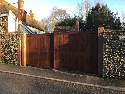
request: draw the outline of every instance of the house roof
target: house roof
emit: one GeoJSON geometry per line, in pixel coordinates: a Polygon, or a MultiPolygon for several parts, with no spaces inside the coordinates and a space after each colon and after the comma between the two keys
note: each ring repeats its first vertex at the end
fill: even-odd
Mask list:
{"type": "MultiPolygon", "coordinates": [[[[17,8],[6,1],[4,0],[0,0],[0,12],[7,11],[11,10],[17,17],[18,15],[18,8],[17,8]]],[[[39,22],[36,20],[32,18],[28,15],[26,15],[26,24],[30,26],[38,29],[42,31],[45,31],[45,29],[43,25],[39,22]]]]}

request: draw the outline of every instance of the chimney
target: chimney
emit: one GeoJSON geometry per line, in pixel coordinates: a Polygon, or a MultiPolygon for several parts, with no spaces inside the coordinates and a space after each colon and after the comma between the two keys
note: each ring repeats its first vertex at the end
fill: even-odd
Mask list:
{"type": "Polygon", "coordinates": [[[24,0],[18,0],[18,20],[26,23],[26,14],[27,14],[25,10],[24,9],[24,0]]]}
{"type": "Polygon", "coordinates": [[[19,4],[21,10],[24,10],[24,0],[18,0],[18,4],[19,4]]]}
{"type": "Polygon", "coordinates": [[[31,18],[34,19],[35,18],[35,14],[31,11],[33,10],[30,10],[30,14],[29,12],[31,18]]]}

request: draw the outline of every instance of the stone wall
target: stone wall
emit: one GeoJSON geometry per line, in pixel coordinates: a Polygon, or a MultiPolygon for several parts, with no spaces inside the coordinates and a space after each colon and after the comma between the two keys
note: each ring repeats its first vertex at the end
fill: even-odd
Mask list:
{"type": "Polygon", "coordinates": [[[12,33],[8,33],[8,19],[5,15],[5,17],[0,17],[0,61],[1,61],[8,64],[14,64],[18,65],[19,64],[18,55],[19,53],[18,52],[20,45],[20,39],[21,39],[20,35],[21,37],[20,33],[16,32],[12,33]]]}
{"type": "Polygon", "coordinates": [[[0,44],[1,42],[1,55],[2,53],[1,60],[5,63],[10,64],[14,64],[19,65],[19,61],[17,60],[18,54],[19,45],[20,41],[20,34],[16,33],[12,33],[11,35],[11,33],[7,35],[0,35],[2,39],[1,38],[0,44]]]}
{"type": "Polygon", "coordinates": [[[110,32],[104,32],[103,35],[103,77],[110,78],[123,78],[124,80],[125,76],[125,31],[112,31],[110,32]]]}

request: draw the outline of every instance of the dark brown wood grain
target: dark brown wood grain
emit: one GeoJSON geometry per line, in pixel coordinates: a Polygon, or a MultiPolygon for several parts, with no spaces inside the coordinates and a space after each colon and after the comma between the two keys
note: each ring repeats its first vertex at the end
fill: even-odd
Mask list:
{"type": "Polygon", "coordinates": [[[47,34],[43,35],[27,35],[27,65],[37,66],[41,66],[49,68],[52,67],[53,63],[53,57],[52,59],[53,54],[52,49],[51,47],[53,43],[49,43],[52,41],[52,35],[50,34],[47,34]]]}
{"type": "Polygon", "coordinates": [[[69,33],[57,33],[51,34],[33,35],[27,35],[27,65],[37,66],[41,66],[49,68],[62,69],[73,71],[85,72],[86,73],[97,74],[98,72],[98,46],[97,42],[98,38],[97,32],[71,32],[69,33]]]}
{"type": "Polygon", "coordinates": [[[63,33],[57,34],[59,33],[54,34],[54,56],[55,54],[54,61],[54,68],[59,69],[64,69],[72,71],[78,71],[88,73],[97,74],[98,68],[98,63],[97,65],[98,60],[96,59],[98,59],[97,52],[97,35],[95,31],[95,33],[87,32],[82,32],[78,33],[63,33]]]}

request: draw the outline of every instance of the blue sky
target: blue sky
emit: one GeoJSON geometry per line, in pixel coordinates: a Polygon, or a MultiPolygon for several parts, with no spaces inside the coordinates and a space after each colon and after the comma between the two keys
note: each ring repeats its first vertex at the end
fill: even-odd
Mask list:
{"type": "Polygon", "coordinates": [[[103,0],[105,5],[106,4],[107,4],[111,11],[114,12],[118,12],[122,11],[125,12],[125,0],[103,0]]]}
{"type": "MultiPolygon", "coordinates": [[[[78,3],[79,1],[79,3],[83,1],[81,0],[24,0],[25,4],[25,9],[27,12],[28,14],[30,10],[33,10],[34,14],[35,12],[36,19],[40,20],[41,19],[50,15],[50,12],[53,6],[57,6],[59,8],[65,9],[68,13],[72,14],[76,9],[76,7],[78,3]]],[[[109,8],[112,12],[119,12],[119,14],[120,16],[122,11],[123,12],[125,13],[125,0],[99,0],[99,1],[104,4],[107,4],[109,8]]],[[[5,0],[12,4],[12,3],[16,3],[19,1],[17,0],[5,0]]],[[[95,0],[88,0],[90,1],[93,6],[94,4],[94,2],[95,0]]],[[[97,2],[98,0],[96,0],[97,2]]]]}

